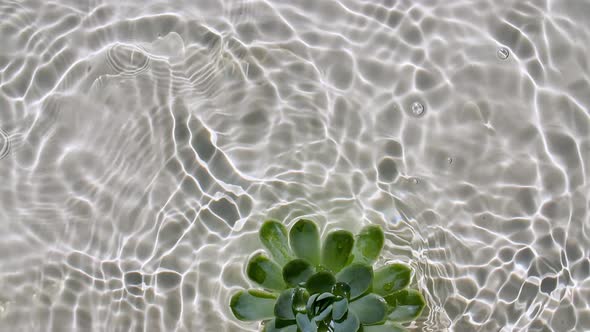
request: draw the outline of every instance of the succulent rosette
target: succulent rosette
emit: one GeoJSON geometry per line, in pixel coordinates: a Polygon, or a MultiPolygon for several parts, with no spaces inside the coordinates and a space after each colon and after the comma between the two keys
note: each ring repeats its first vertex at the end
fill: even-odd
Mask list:
{"type": "Polygon", "coordinates": [[[231,297],[230,306],[236,318],[243,321],[264,321],[263,331],[304,332],[326,331],[343,332],[356,332],[405,331],[399,323],[412,321],[419,317],[426,303],[419,291],[408,288],[412,277],[412,271],[406,264],[394,263],[387,264],[374,270],[372,266],[378,258],[384,243],[384,234],[381,228],[375,225],[366,226],[355,236],[346,230],[336,230],[329,233],[321,246],[318,226],[310,220],[299,219],[288,232],[282,223],[272,220],[264,222],[259,232],[259,238],[270,254],[258,253],[252,256],[247,264],[246,275],[263,290],[255,289],[239,291],[231,297]]]}

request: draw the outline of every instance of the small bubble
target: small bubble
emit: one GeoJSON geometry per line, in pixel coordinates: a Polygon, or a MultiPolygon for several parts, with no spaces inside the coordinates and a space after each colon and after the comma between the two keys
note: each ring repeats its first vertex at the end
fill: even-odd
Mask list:
{"type": "Polygon", "coordinates": [[[498,58],[502,60],[506,60],[509,57],[510,53],[508,49],[504,47],[502,47],[498,49],[497,54],[498,58]]]}
{"type": "Polygon", "coordinates": [[[425,110],[424,105],[419,102],[414,102],[413,104],[412,102],[411,109],[412,113],[416,116],[421,116],[424,112],[425,110]]]}
{"type": "Polygon", "coordinates": [[[448,164],[452,164],[453,162],[453,158],[452,157],[448,157],[447,160],[448,164]]]}
{"type": "Polygon", "coordinates": [[[419,182],[420,181],[416,178],[413,178],[412,181],[414,184],[418,184],[419,182]]]}

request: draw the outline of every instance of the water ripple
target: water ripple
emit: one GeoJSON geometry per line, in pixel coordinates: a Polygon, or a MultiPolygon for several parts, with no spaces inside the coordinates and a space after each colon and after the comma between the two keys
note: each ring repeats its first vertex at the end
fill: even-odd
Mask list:
{"type": "Polygon", "coordinates": [[[369,223],[383,226],[387,243],[378,264],[400,260],[415,267],[414,286],[423,289],[429,305],[421,318],[407,327],[413,331],[590,331],[589,191],[590,165],[590,68],[587,58],[590,30],[585,15],[590,9],[585,1],[399,1],[395,0],[209,1],[7,1],[0,2],[0,221],[0,330],[74,330],[257,331],[258,324],[237,322],[226,305],[237,288],[250,287],[242,263],[261,246],[256,233],[263,219],[274,218],[291,224],[301,217],[317,220],[324,234],[335,227],[356,230],[369,223]]]}

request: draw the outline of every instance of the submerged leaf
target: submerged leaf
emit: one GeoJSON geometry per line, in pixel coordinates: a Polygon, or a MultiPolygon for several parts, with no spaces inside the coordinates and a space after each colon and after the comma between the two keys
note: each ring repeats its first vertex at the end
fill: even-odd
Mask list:
{"type": "Polygon", "coordinates": [[[308,261],[314,265],[318,265],[320,260],[320,242],[319,231],[316,224],[309,220],[301,219],[295,223],[290,230],[289,237],[290,246],[297,257],[308,261]]]}
{"type": "Polygon", "coordinates": [[[332,288],[331,292],[336,296],[339,296],[343,298],[350,299],[351,289],[351,288],[347,283],[341,282],[336,282],[336,283],[332,288]]]}
{"type": "Polygon", "coordinates": [[[301,331],[302,332],[316,332],[317,330],[317,326],[315,322],[316,321],[310,320],[308,316],[304,314],[298,313],[296,316],[297,325],[301,331]]]}
{"type": "Polygon", "coordinates": [[[306,307],[307,302],[310,296],[307,290],[303,288],[297,288],[296,291],[293,302],[293,310],[297,313],[305,313],[307,312],[306,307]]]}
{"type": "Polygon", "coordinates": [[[345,298],[341,298],[343,299],[338,300],[333,303],[332,316],[333,320],[337,321],[341,320],[348,311],[348,300],[345,298]]]}
{"type": "Polygon", "coordinates": [[[338,321],[334,321],[334,332],[357,332],[360,326],[360,321],[358,317],[353,313],[349,311],[345,319],[339,322],[338,321]]]}
{"type": "Polygon", "coordinates": [[[230,301],[230,307],[235,317],[240,320],[245,321],[252,321],[268,319],[274,317],[274,306],[276,298],[273,294],[257,290],[249,290],[247,291],[240,291],[233,295],[230,301]]]}
{"type": "Polygon", "coordinates": [[[331,300],[335,298],[335,297],[332,293],[328,292],[323,292],[325,293],[320,294],[316,300],[316,302],[318,302],[327,300],[331,300]]]}
{"type": "Polygon", "coordinates": [[[316,294],[311,295],[308,300],[306,306],[306,310],[309,315],[313,315],[314,306],[315,302],[320,295],[321,295],[320,293],[316,293],[316,294]]]}
{"type": "Polygon", "coordinates": [[[384,266],[376,270],[374,274],[373,292],[383,296],[386,296],[404,288],[409,285],[411,278],[412,270],[406,265],[398,263],[392,263],[384,266]]]}
{"type": "Polygon", "coordinates": [[[357,235],[355,241],[355,246],[353,252],[354,262],[359,262],[371,265],[376,261],[383,247],[384,241],[384,234],[382,228],[377,225],[366,225],[357,235]]]}
{"type": "Polygon", "coordinates": [[[271,255],[278,264],[282,266],[292,259],[292,255],[288,247],[287,230],[283,224],[274,220],[269,220],[264,222],[260,229],[259,234],[260,239],[263,245],[270,251],[271,255]]]}
{"type": "Polygon", "coordinates": [[[317,322],[322,321],[329,317],[331,315],[333,306],[331,305],[333,304],[329,304],[319,312],[317,313],[313,319],[317,322]]]}
{"type": "Polygon", "coordinates": [[[296,293],[296,289],[292,288],[284,291],[280,294],[278,298],[274,307],[274,313],[276,317],[282,320],[295,320],[295,315],[293,309],[294,298],[296,293]]]}
{"type": "Polygon", "coordinates": [[[319,272],[313,275],[307,280],[306,284],[306,288],[310,295],[318,293],[330,292],[333,286],[336,282],[335,277],[331,273],[323,271],[324,272],[319,272]]]}
{"type": "Polygon", "coordinates": [[[333,330],[330,330],[326,324],[325,322],[318,322],[318,327],[317,331],[320,332],[333,332],[333,330]]]}
{"type": "Polygon", "coordinates": [[[288,321],[284,321],[275,319],[266,322],[262,331],[265,332],[296,332],[298,331],[296,323],[296,321],[292,320],[288,321]]]}
{"type": "Polygon", "coordinates": [[[354,263],[346,267],[337,275],[337,281],[350,285],[350,298],[354,299],[363,294],[368,290],[371,285],[373,278],[373,271],[371,267],[365,264],[359,263],[354,263]]]}
{"type": "Polygon", "coordinates": [[[246,274],[253,281],[266,288],[274,290],[281,290],[285,288],[285,284],[282,277],[281,268],[262,253],[260,253],[253,256],[248,263],[246,274]]]}
{"type": "Polygon", "coordinates": [[[426,304],[424,299],[421,293],[412,289],[407,290],[402,290],[385,297],[385,299],[390,308],[388,317],[393,321],[402,322],[414,320],[419,317],[426,304]]]}
{"type": "Polygon", "coordinates": [[[312,305],[312,311],[309,312],[310,315],[318,315],[322,312],[329,306],[332,304],[336,297],[332,294],[327,292],[321,294],[317,297],[312,305]]]}
{"type": "Polygon", "coordinates": [[[385,324],[379,325],[364,326],[362,332],[407,332],[407,329],[402,326],[399,325],[391,322],[386,322],[385,324]]]}
{"type": "Polygon", "coordinates": [[[312,265],[308,262],[302,259],[295,259],[284,265],[282,273],[283,277],[286,283],[290,285],[295,286],[303,282],[306,282],[308,278],[314,274],[315,270],[312,265]]]}
{"type": "Polygon", "coordinates": [[[329,233],[324,243],[322,250],[322,264],[335,273],[341,270],[347,263],[354,244],[354,238],[351,232],[343,230],[339,230],[329,233]]]}
{"type": "Polygon", "coordinates": [[[349,305],[349,312],[351,311],[355,313],[362,325],[368,325],[377,324],[383,322],[387,316],[388,310],[387,304],[385,300],[381,297],[375,294],[371,293],[356,300],[351,302],[349,305]]]}

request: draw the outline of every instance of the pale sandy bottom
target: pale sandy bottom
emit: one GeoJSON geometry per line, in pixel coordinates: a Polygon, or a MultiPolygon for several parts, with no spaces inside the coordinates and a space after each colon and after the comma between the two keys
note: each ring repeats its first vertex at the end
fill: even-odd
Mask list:
{"type": "Polygon", "coordinates": [[[424,289],[429,307],[412,331],[590,331],[590,63],[590,1],[522,1],[270,0],[122,1],[100,0],[0,1],[0,331],[257,331],[258,323],[241,323],[233,318],[227,306],[231,293],[248,286],[242,264],[260,247],[256,231],[266,217],[278,218],[290,226],[301,215],[317,221],[324,231],[340,227],[356,231],[369,222],[384,226],[387,243],[380,263],[397,259],[416,268],[416,286],[424,289]],[[503,47],[510,53],[505,60],[497,51],[503,47]]]}

